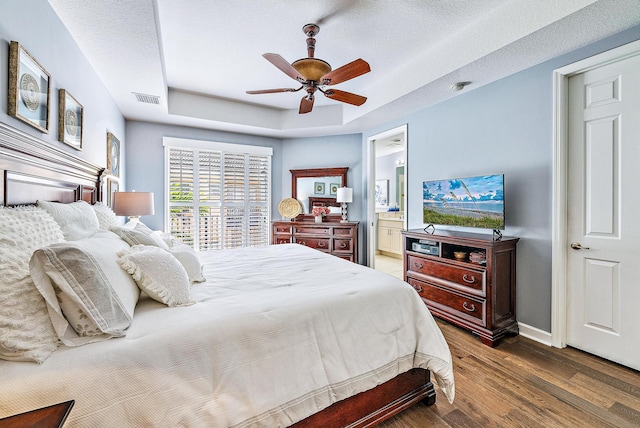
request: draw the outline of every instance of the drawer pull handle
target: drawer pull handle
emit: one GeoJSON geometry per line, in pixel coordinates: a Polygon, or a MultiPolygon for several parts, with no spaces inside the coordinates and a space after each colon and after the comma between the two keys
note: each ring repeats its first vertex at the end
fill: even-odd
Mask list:
{"type": "Polygon", "coordinates": [[[475,282],[476,280],[474,276],[472,275],[469,280],[469,277],[466,275],[468,274],[464,274],[462,278],[465,282],[470,283],[470,284],[475,282]]]}
{"type": "Polygon", "coordinates": [[[347,246],[347,244],[343,242],[344,243],[340,243],[340,248],[346,248],[347,246]]]}
{"type": "Polygon", "coordinates": [[[414,262],[414,267],[418,269],[422,269],[424,267],[423,263],[414,262]]]}
{"type": "Polygon", "coordinates": [[[419,285],[413,285],[413,287],[417,292],[421,292],[423,291],[423,287],[419,285]]]}
{"type": "Polygon", "coordinates": [[[306,245],[306,243],[307,242],[303,241],[298,242],[302,245],[306,245]]]}
{"type": "Polygon", "coordinates": [[[468,306],[467,301],[463,302],[463,308],[468,311],[470,312],[474,312],[476,308],[475,305],[476,304],[471,304],[471,306],[468,306]]]}
{"type": "Polygon", "coordinates": [[[318,247],[322,247],[321,248],[326,246],[327,245],[323,242],[318,242],[318,247]]]}

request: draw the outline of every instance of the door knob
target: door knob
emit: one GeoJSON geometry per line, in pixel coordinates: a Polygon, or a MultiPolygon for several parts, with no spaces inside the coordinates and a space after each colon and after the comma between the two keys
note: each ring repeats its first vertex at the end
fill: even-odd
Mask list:
{"type": "Polygon", "coordinates": [[[588,249],[590,248],[588,247],[584,247],[578,242],[574,242],[570,244],[570,247],[575,250],[588,249]]]}

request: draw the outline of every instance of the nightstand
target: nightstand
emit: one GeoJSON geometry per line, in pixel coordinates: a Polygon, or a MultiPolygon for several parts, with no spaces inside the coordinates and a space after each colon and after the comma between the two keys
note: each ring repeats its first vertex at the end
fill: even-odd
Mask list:
{"type": "Polygon", "coordinates": [[[30,428],[34,427],[43,428],[58,428],[62,427],[75,402],[74,400],[65,402],[38,409],[0,419],[0,428],[30,428]]]}

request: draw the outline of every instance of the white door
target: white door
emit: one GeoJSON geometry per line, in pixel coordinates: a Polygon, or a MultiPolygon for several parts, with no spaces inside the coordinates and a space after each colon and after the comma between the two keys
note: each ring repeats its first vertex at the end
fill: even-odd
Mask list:
{"type": "Polygon", "coordinates": [[[633,368],[640,369],[640,137],[640,56],[635,56],[575,75],[569,79],[568,156],[567,245],[571,247],[567,251],[567,344],[633,368]]]}

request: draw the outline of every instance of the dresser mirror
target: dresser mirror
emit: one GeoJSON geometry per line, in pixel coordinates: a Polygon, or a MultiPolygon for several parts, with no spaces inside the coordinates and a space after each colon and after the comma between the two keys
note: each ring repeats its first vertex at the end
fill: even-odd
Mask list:
{"type": "Polygon", "coordinates": [[[299,220],[306,220],[311,215],[311,211],[314,206],[327,206],[330,210],[329,218],[334,219],[341,219],[340,204],[336,202],[336,192],[337,188],[347,186],[347,173],[348,167],[341,167],[339,168],[324,168],[302,169],[290,170],[292,177],[292,197],[298,199],[303,205],[303,215],[299,220]]]}

